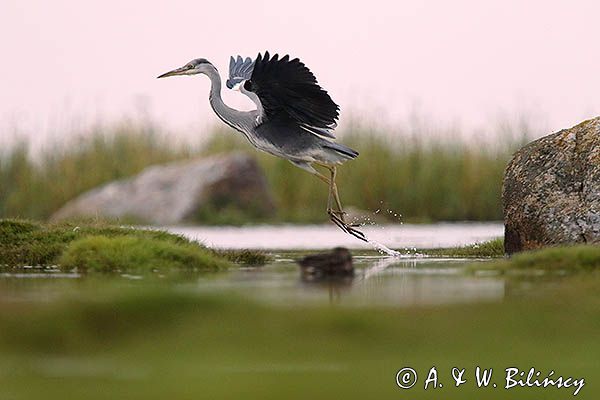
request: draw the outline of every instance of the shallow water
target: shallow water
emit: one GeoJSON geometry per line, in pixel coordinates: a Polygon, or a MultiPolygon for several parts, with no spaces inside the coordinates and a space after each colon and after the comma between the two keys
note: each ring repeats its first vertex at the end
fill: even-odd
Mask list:
{"type": "MultiPolygon", "coordinates": [[[[328,249],[338,246],[342,246],[352,249],[373,249],[372,245],[361,241],[343,232],[335,226],[329,225],[279,225],[275,226],[265,225],[237,227],[223,226],[166,227],[170,232],[182,234],[191,239],[200,241],[211,247],[234,249],[282,249],[286,250],[299,249],[328,249]]],[[[418,248],[434,248],[459,246],[489,240],[503,235],[503,225],[499,223],[439,223],[435,224],[403,224],[367,226],[359,228],[372,240],[393,249],[400,250],[418,248]]]]}
{"type": "Polygon", "coordinates": [[[278,255],[273,263],[260,268],[247,268],[235,269],[215,277],[207,276],[201,277],[190,287],[194,290],[205,292],[230,292],[274,305],[284,306],[329,303],[353,306],[380,306],[409,307],[415,305],[445,304],[478,301],[498,301],[504,299],[505,289],[505,280],[498,276],[476,276],[464,273],[464,266],[469,263],[485,260],[414,257],[393,258],[362,254],[354,255],[355,277],[318,280],[309,280],[301,276],[296,260],[306,253],[292,252],[278,255]]]}
{"type": "MultiPolygon", "coordinates": [[[[159,278],[156,274],[144,275],[123,274],[119,276],[95,277],[92,286],[101,286],[119,281],[143,286],[145,281],[155,285],[158,279],[168,285],[177,285],[183,290],[198,293],[209,293],[241,297],[276,306],[312,305],[331,303],[352,306],[380,306],[403,307],[485,301],[501,301],[505,295],[505,278],[501,276],[479,276],[465,273],[464,268],[468,263],[489,261],[470,259],[435,258],[417,256],[405,256],[401,258],[385,257],[371,251],[354,251],[355,276],[351,277],[321,280],[310,280],[302,277],[297,261],[305,255],[307,251],[273,252],[274,260],[263,267],[236,267],[224,272],[192,275],[181,279],[159,278]]],[[[0,274],[0,299],[47,301],[71,294],[78,290],[78,282],[89,278],[76,273],[63,273],[54,269],[37,270],[32,268],[31,272],[7,273],[0,274]]]]}
{"type": "MultiPolygon", "coordinates": [[[[352,249],[356,276],[342,280],[314,281],[303,279],[295,261],[313,250],[267,250],[274,258],[267,266],[250,268],[238,266],[225,272],[167,276],[151,273],[144,275],[66,274],[51,268],[0,274],[0,348],[0,379],[6,399],[104,398],[124,393],[133,398],[265,398],[267,392],[278,398],[366,398],[453,398],[506,397],[503,392],[477,387],[473,378],[459,388],[446,384],[454,365],[472,372],[479,364],[498,372],[511,365],[535,366],[541,371],[593,379],[598,376],[597,349],[597,284],[591,275],[575,276],[547,273],[503,275],[465,272],[465,267],[485,260],[426,257],[403,251],[403,257],[385,257],[371,249],[352,249]],[[397,370],[409,366],[419,373],[420,384],[409,392],[399,389],[393,380],[397,370]],[[423,380],[434,364],[444,380],[444,388],[423,391],[423,380]]],[[[493,237],[501,229],[493,226],[454,224],[397,229],[402,241],[389,243],[391,247],[432,247],[464,244],[493,237]]],[[[324,246],[332,247],[347,239],[333,228],[302,227],[324,246]]],[[[524,389],[515,393],[517,398],[567,398],[573,391],[524,389]]],[[[263,228],[277,245],[310,238],[277,236],[283,231],[263,228]]],[[[186,228],[189,235],[203,234],[205,228],[186,228]]],[[[592,384],[581,392],[595,399],[592,384]]],[[[254,229],[241,228],[237,235],[250,232],[254,229]]],[[[234,247],[231,236],[225,247],[234,247]]]]}
{"type": "MultiPolygon", "coordinates": [[[[395,225],[365,228],[365,232],[372,239],[402,252],[401,257],[387,257],[373,250],[372,246],[345,234],[333,226],[264,226],[242,227],[190,227],[168,228],[171,232],[180,233],[215,247],[264,249],[273,256],[273,261],[266,266],[250,268],[238,267],[225,272],[199,275],[176,281],[182,288],[199,292],[221,292],[250,298],[271,304],[288,306],[305,304],[334,303],[355,306],[397,306],[406,307],[419,304],[437,304],[480,301],[499,301],[505,296],[505,279],[498,276],[476,276],[464,273],[465,265],[479,260],[421,257],[411,249],[464,245],[497,237],[503,232],[500,224],[463,224],[395,225]],[[335,246],[346,246],[353,249],[355,277],[342,280],[313,282],[302,278],[296,261],[309,252],[314,252],[324,248],[330,249],[335,246]]],[[[67,286],[64,282],[76,282],[85,278],[76,273],[65,274],[53,269],[40,270],[33,269],[24,272],[0,274],[0,291],[9,292],[17,298],[35,296],[42,299],[58,297],[67,286]]],[[[124,274],[118,277],[102,278],[105,280],[140,281],[135,284],[141,284],[145,281],[156,281],[156,275],[140,276],[124,274]]]]}

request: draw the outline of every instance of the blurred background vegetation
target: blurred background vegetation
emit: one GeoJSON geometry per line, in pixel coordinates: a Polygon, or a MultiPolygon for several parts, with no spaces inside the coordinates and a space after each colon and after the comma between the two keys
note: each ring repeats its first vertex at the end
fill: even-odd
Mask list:
{"type": "MultiPolygon", "coordinates": [[[[323,210],[327,195],[326,187],[318,180],[288,162],[254,150],[242,136],[225,128],[214,128],[203,142],[192,143],[173,139],[152,123],[137,120],[81,132],[69,139],[34,150],[26,141],[18,141],[0,151],[0,217],[18,217],[44,220],[69,200],[101,184],[133,175],[150,165],[237,150],[245,151],[257,157],[273,190],[277,206],[277,215],[268,221],[257,220],[251,216],[238,215],[224,220],[235,223],[272,222],[316,223],[325,221],[323,210]]],[[[358,150],[361,156],[339,168],[338,182],[344,204],[372,212],[379,210],[394,221],[419,222],[470,220],[475,221],[501,220],[501,185],[504,168],[512,153],[532,137],[531,129],[524,123],[517,126],[500,124],[490,133],[465,135],[464,132],[415,126],[406,128],[373,128],[363,124],[353,124],[338,133],[339,140],[358,150]]],[[[207,224],[224,222],[223,216],[215,212],[215,221],[205,212],[198,222],[207,224]]]]}

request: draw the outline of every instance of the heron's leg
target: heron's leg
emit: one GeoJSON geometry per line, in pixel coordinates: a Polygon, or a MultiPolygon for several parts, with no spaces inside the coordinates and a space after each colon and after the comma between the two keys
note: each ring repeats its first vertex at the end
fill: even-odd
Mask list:
{"type": "Polygon", "coordinates": [[[324,166],[330,170],[331,176],[331,190],[336,204],[337,210],[333,211],[336,215],[337,214],[342,221],[346,221],[344,217],[346,214],[343,210],[336,182],[335,183],[337,173],[336,166],[324,166]]]}
{"type": "Polygon", "coordinates": [[[337,171],[335,166],[328,167],[329,171],[330,169],[331,177],[331,191],[333,195],[337,208],[336,214],[337,213],[338,214],[342,221],[346,221],[344,217],[346,214],[343,210],[337,187],[336,180],[337,171]]]}
{"type": "Polygon", "coordinates": [[[364,234],[360,231],[354,228],[357,225],[352,225],[345,222],[344,215],[346,214],[343,210],[339,196],[337,186],[335,182],[336,176],[336,166],[329,166],[325,165],[326,168],[330,170],[331,175],[331,179],[330,190],[333,195],[337,207],[337,211],[330,210],[329,214],[331,218],[331,220],[343,230],[348,233],[363,241],[367,242],[368,240],[364,234]]]}
{"type": "Polygon", "coordinates": [[[315,170],[311,171],[315,176],[327,184],[328,184],[329,190],[328,200],[327,207],[327,212],[330,217],[331,221],[337,225],[341,229],[345,232],[351,234],[345,222],[338,217],[332,209],[332,200],[334,196],[333,185],[331,180],[324,175],[315,170]]]}
{"type": "Polygon", "coordinates": [[[315,170],[313,174],[328,185],[329,189],[328,199],[327,206],[327,212],[330,213],[332,212],[332,208],[331,205],[333,196],[332,181],[328,178],[317,171],[315,170]]]}
{"type": "Polygon", "coordinates": [[[335,177],[335,169],[325,165],[322,165],[331,171],[332,179],[330,179],[315,170],[311,172],[322,181],[328,184],[329,188],[329,193],[327,211],[330,217],[330,220],[346,233],[366,242],[368,241],[365,235],[347,223],[336,214],[341,214],[343,218],[343,213],[336,186],[334,181],[335,177]],[[331,205],[332,196],[334,198],[338,209],[337,211],[333,211],[331,205]]]}

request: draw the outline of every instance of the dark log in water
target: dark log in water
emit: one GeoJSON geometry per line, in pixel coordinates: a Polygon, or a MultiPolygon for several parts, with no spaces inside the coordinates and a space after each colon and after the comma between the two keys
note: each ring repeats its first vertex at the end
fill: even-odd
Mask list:
{"type": "Polygon", "coordinates": [[[302,275],[304,276],[319,277],[345,277],[354,275],[354,269],[352,260],[352,256],[349,250],[343,247],[336,247],[331,252],[309,255],[297,261],[300,266],[302,275]]]}

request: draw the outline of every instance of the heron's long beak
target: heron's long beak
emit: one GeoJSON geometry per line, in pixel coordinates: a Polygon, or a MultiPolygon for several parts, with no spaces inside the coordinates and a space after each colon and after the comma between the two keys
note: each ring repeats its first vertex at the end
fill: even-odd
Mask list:
{"type": "Polygon", "coordinates": [[[185,67],[181,67],[165,73],[157,77],[157,79],[160,78],[168,77],[172,76],[181,75],[186,69],[185,67]]]}

